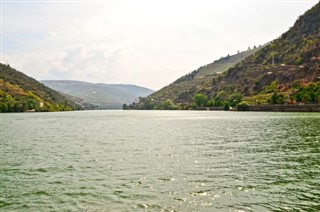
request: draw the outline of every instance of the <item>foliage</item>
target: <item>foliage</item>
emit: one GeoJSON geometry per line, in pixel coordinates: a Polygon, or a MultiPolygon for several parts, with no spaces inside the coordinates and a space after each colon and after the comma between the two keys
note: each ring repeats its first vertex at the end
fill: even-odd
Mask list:
{"type": "Polygon", "coordinates": [[[236,109],[237,107],[237,111],[248,111],[249,109],[249,105],[246,103],[242,102],[238,104],[237,103],[236,109]]]}
{"type": "Polygon", "coordinates": [[[166,99],[170,99],[176,104],[192,105],[192,108],[203,107],[223,106],[227,103],[232,107],[239,104],[239,109],[247,107],[242,101],[246,101],[251,104],[277,104],[301,102],[306,103],[319,103],[318,89],[306,86],[306,84],[318,80],[319,75],[320,29],[320,1],[297,20],[293,27],[281,36],[259,49],[253,54],[245,55],[242,59],[242,53],[240,54],[222,58],[211,64],[201,67],[187,77],[181,78],[175,83],[171,84],[149,96],[158,102],[162,102],[166,99]],[[209,98],[205,105],[194,100],[195,95],[200,93],[204,94],[209,98]],[[297,79],[305,84],[297,87],[297,79]],[[271,65],[274,59],[274,66],[271,65]],[[237,61],[232,60],[237,57],[237,61]]]}
{"type": "Polygon", "coordinates": [[[278,84],[277,80],[275,80],[269,85],[264,87],[261,93],[264,94],[273,93],[277,91],[278,84]]]}
{"type": "Polygon", "coordinates": [[[223,106],[224,102],[227,101],[228,97],[228,95],[225,91],[222,91],[218,92],[215,96],[214,94],[213,102],[213,106],[223,106]]]}
{"type": "Polygon", "coordinates": [[[228,101],[231,107],[235,107],[236,105],[242,101],[243,97],[240,93],[234,93],[232,94],[228,97],[228,101]]]}
{"type": "Polygon", "coordinates": [[[178,109],[178,106],[174,104],[172,100],[166,99],[168,100],[166,100],[161,104],[159,109],[166,110],[174,110],[178,109]]]}
{"type": "Polygon", "coordinates": [[[193,102],[194,102],[196,106],[201,107],[205,106],[208,100],[208,97],[205,95],[198,93],[199,94],[195,94],[193,98],[193,102]]]}
{"type": "Polygon", "coordinates": [[[227,111],[231,108],[230,107],[228,102],[225,102],[223,106],[223,108],[226,112],[227,111]]]}
{"type": "Polygon", "coordinates": [[[123,103],[122,109],[124,110],[128,110],[129,108],[129,106],[125,103],[124,105],[123,103]]]}
{"type": "Polygon", "coordinates": [[[294,99],[296,102],[311,103],[320,103],[320,82],[316,82],[318,83],[309,83],[308,85],[304,86],[300,86],[296,92],[291,95],[293,101],[294,99]]]}
{"type": "Polygon", "coordinates": [[[270,97],[272,98],[268,99],[268,103],[273,104],[284,104],[284,96],[283,94],[279,94],[276,92],[270,97]]]}
{"type": "Polygon", "coordinates": [[[295,61],[295,65],[302,65],[304,61],[303,60],[301,57],[298,57],[295,61]]]}
{"type": "Polygon", "coordinates": [[[0,112],[13,112],[36,111],[68,111],[70,110],[81,109],[80,106],[70,101],[63,96],[47,87],[35,80],[13,69],[8,65],[0,64],[0,112]]]}

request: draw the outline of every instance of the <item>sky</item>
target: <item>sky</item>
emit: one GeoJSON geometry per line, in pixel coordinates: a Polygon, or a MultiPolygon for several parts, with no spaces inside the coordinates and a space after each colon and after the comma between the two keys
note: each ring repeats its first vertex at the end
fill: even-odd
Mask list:
{"type": "Polygon", "coordinates": [[[299,16],[318,2],[318,0],[90,0],[45,0],[1,0],[1,61],[22,72],[38,80],[78,80],[96,83],[133,84],[150,88],[156,90],[169,84],[184,75],[223,56],[235,54],[238,50],[242,51],[254,46],[261,45],[278,37],[292,26],[299,16]]]}

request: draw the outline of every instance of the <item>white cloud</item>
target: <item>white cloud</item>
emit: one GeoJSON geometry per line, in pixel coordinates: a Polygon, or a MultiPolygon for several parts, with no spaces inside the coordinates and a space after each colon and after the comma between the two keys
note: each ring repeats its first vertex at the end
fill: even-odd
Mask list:
{"type": "Polygon", "coordinates": [[[298,16],[318,1],[314,0],[302,3],[254,1],[245,1],[173,0],[152,1],[142,0],[120,0],[114,1],[107,1],[74,3],[3,3],[3,37],[5,44],[3,48],[4,58],[7,58],[12,66],[37,79],[69,79],[95,82],[116,83],[128,83],[142,85],[155,89],[162,87],[203,64],[209,63],[221,56],[234,53],[238,50],[243,50],[250,46],[261,44],[275,38],[290,27],[298,16]]]}

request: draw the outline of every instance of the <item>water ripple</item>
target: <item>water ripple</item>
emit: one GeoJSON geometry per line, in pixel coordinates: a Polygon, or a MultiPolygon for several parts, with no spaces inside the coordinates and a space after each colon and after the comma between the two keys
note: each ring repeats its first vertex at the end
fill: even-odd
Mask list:
{"type": "Polygon", "coordinates": [[[81,112],[22,114],[3,114],[4,129],[1,142],[0,191],[0,209],[5,211],[193,211],[320,211],[320,134],[319,130],[320,114],[288,113],[239,113],[195,111],[85,111],[81,112]]]}

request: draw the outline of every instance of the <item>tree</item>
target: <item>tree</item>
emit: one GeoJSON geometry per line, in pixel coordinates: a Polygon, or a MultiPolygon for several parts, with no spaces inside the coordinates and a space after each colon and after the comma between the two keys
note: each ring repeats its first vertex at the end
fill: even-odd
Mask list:
{"type": "Polygon", "coordinates": [[[125,110],[129,109],[128,105],[126,103],[122,105],[122,109],[125,110]]]}
{"type": "Polygon", "coordinates": [[[148,101],[144,102],[143,107],[143,109],[148,110],[150,110],[154,109],[155,103],[151,101],[146,100],[148,101]]]}
{"type": "Polygon", "coordinates": [[[236,107],[238,112],[239,111],[248,111],[249,109],[249,105],[245,103],[241,102],[243,103],[239,103],[236,107]]]}
{"type": "Polygon", "coordinates": [[[217,93],[213,100],[213,105],[216,106],[223,106],[223,104],[226,100],[227,102],[227,93],[225,91],[221,91],[217,93]]]}
{"type": "Polygon", "coordinates": [[[236,105],[242,101],[243,96],[239,93],[235,93],[233,94],[228,97],[228,101],[231,107],[235,107],[236,105]]]}
{"type": "Polygon", "coordinates": [[[207,104],[208,98],[206,95],[201,94],[197,93],[199,94],[195,94],[193,98],[193,102],[197,105],[195,106],[201,107],[205,106],[206,102],[207,104]]]}
{"type": "Polygon", "coordinates": [[[302,65],[304,62],[302,58],[300,57],[299,57],[295,60],[295,64],[298,65],[302,65]]]}
{"type": "Polygon", "coordinates": [[[8,107],[6,103],[1,103],[0,106],[0,112],[8,112],[8,107]]]}
{"type": "Polygon", "coordinates": [[[268,101],[269,102],[272,104],[284,104],[284,96],[283,94],[279,94],[276,92],[274,92],[274,93],[268,101]]]}
{"type": "Polygon", "coordinates": [[[230,107],[228,102],[225,102],[223,106],[223,108],[226,112],[227,111],[231,108],[230,107]]]}
{"type": "Polygon", "coordinates": [[[172,100],[168,99],[164,101],[161,106],[161,109],[166,110],[172,110],[177,109],[177,107],[173,102],[172,100]]]}

